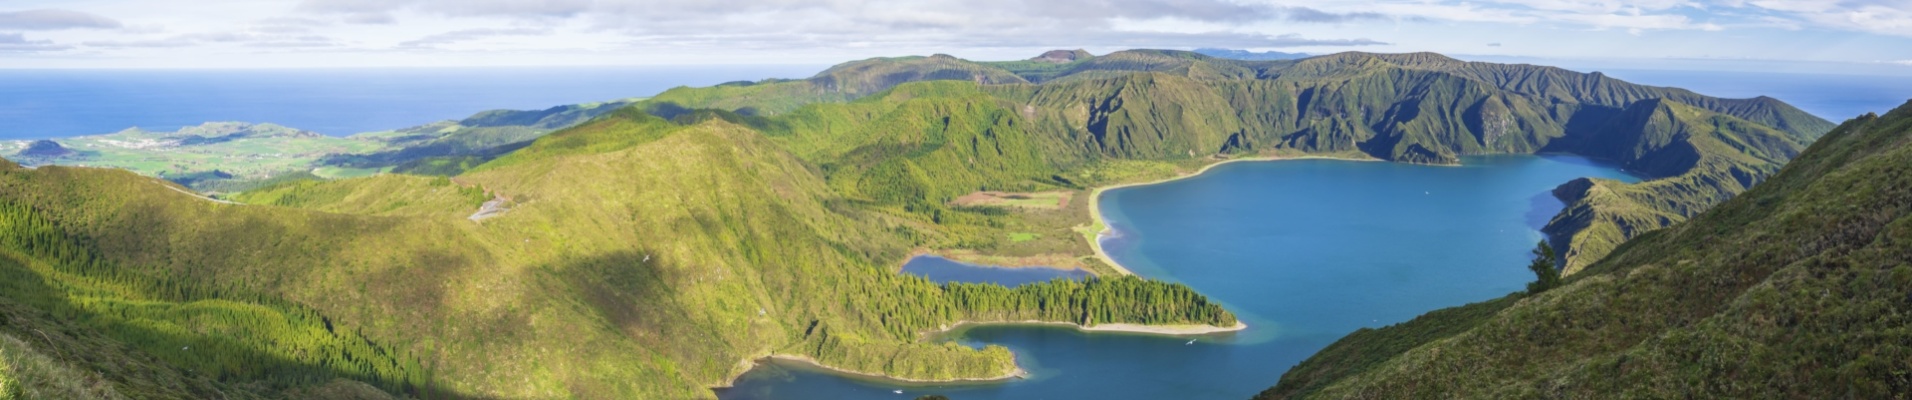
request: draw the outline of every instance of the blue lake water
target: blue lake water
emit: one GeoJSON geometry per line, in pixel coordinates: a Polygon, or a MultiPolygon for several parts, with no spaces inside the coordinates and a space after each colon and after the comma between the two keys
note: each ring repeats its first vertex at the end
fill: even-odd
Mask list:
{"type": "Polygon", "coordinates": [[[760,365],[718,395],[725,399],[895,399],[935,393],[958,399],[1107,399],[1246,398],[1274,384],[1285,370],[1354,329],[1390,325],[1435,309],[1491,299],[1522,289],[1533,277],[1525,268],[1529,250],[1543,237],[1537,229],[1563,206],[1547,193],[1560,183],[1586,176],[1636,180],[1623,172],[1576,157],[1495,156],[1466,158],[1461,168],[1324,160],[1235,163],[1221,166],[1195,178],[1110,191],[1099,201],[1116,234],[1103,240],[1109,254],[1139,275],[1184,283],[1227,306],[1251,327],[1243,332],[1200,337],[1191,345],[1186,338],[1110,333],[1085,333],[1066,327],[1002,326],[971,328],[954,338],[969,344],[995,343],[1011,348],[1032,378],[1008,383],[949,385],[901,385],[776,364],[760,365]]]}
{"type": "Polygon", "coordinates": [[[323,69],[249,70],[0,70],[0,140],[62,137],[108,133],[131,127],[168,131],[209,121],[269,122],[336,136],[402,128],[448,119],[460,119],[481,111],[496,109],[542,109],[560,105],[650,96],[677,85],[706,86],[734,80],[808,77],[824,67],[810,65],[765,65],[753,66],[323,69]]]}
{"type": "Polygon", "coordinates": [[[977,265],[964,263],[933,255],[911,257],[902,267],[901,272],[925,277],[936,283],[963,282],[989,282],[1011,287],[1029,283],[1042,282],[1060,278],[1078,279],[1088,277],[1090,273],[1079,269],[1065,269],[1038,267],[1010,268],[977,265]]]}

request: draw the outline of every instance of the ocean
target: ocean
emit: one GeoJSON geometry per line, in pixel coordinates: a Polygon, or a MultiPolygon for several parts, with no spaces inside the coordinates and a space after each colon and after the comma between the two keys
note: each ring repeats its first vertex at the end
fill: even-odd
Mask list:
{"type": "Polygon", "coordinates": [[[1746,98],[1764,95],[1779,99],[1817,116],[1838,123],[1870,112],[1881,113],[1897,107],[1912,99],[1912,76],[1900,75],[1894,76],[1826,74],[1669,70],[1602,70],[1608,76],[1639,84],[1680,87],[1710,96],[1732,98],[1746,98]]]}
{"type": "Polygon", "coordinates": [[[477,112],[495,109],[542,109],[560,105],[650,96],[676,86],[706,86],[730,81],[808,77],[826,66],[810,65],[765,65],[757,66],[665,66],[617,67],[312,69],[250,70],[0,70],[0,140],[51,138],[110,133],[131,127],[167,131],[211,121],[267,122],[338,136],[402,128],[450,119],[461,119],[477,112]]]}
{"type": "MultiPolygon", "coordinates": [[[[729,81],[807,77],[826,67],[818,65],[763,65],[759,66],[686,66],[487,68],[292,69],[269,70],[0,70],[0,139],[52,138],[108,133],[132,127],[166,131],[211,121],[268,122],[337,136],[407,127],[448,119],[459,119],[489,109],[540,109],[559,105],[650,96],[675,86],[706,86],[729,81]]],[[[1688,88],[1704,94],[1725,97],[1773,96],[1834,122],[1869,112],[1883,112],[1912,98],[1912,76],[1889,76],[1740,72],[1609,70],[1608,75],[1637,83],[1688,88]]]]}
{"type": "MultiPolygon", "coordinates": [[[[50,138],[109,133],[132,127],[166,131],[211,121],[269,122],[336,136],[402,128],[448,119],[459,119],[489,109],[541,109],[559,105],[650,96],[677,85],[706,86],[729,81],[809,77],[826,65],[765,65],[761,66],[696,66],[481,68],[301,69],[267,70],[0,70],[0,140],[50,138]]],[[[1713,96],[1734,97],[1773,96],[1835,123],[1868,112],[1882,112],[1912,99],[1912,76],[1637,70],[1604,70],[1608,75],[1642,84],[1683,87],[1713,96]]]]}

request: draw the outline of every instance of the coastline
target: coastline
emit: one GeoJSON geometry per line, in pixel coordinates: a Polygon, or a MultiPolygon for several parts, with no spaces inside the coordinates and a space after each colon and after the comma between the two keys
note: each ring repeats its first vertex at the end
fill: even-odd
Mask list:
{"type": "Polygon", "coordinates": [[[1369,162],[1383,162],[1384,160],[1372,158],[1357,158],[1311,155],[1302,156],[1256,156],[1235,158],[1205,165],[1193,173],[1183,174],[1172,177],[1142,182],[1123,183],[1095,188],[1088,198],[1090,215],[1092,223],[1091,228],[1098,228],[1093,237],[1087,237],[1096,257],[1122,275],[1135,275],[1132,271],[1123,266],[1108,255],[1102,244],[1102,239],[1113,233],[1113,229],[1107,222],[1100,209],[1100,199],[1106,191],[1131,187],[1160,184],[1198,176],[1216,167],[1229,163],[1320,159],[1369,162]]]}
{"type": "Polygon", "coordinates": [[[1113,332],[1171,336],[1189,336],[1241,331],[1249,327],[1243,322],[1237,321],[1235,325],[1224,327],[1196,324],[1170,325],[1148,325],[1121,323],[1099,324],[1092,326],[1083,326],[1076,323],[1032,320],[1020,321],[960,321],[936,331],[925,332],[923,335],[943,334],[967,326],[1012,325],[1061,326],[1071,327],[1084,332],[1113,332]]]}
{"type": "Polygon", "coordinates": [[[1008,373],[998,376],[983,378],[962,378],[943,380],[902,378],[876,373],[857,371],[826,365],[808,356],[783,354],[772,354],[759,359],[761,359],[800,363],[812,367],[846,375],[910,384],[959,383],[987,383],[1009,381],[1028,377],[1028,372],[1017,366],[1008,373]]]}

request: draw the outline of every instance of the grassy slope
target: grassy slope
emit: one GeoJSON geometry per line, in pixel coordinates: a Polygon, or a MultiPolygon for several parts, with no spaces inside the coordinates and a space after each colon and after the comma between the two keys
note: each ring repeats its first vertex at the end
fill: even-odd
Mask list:
{"type": "MultiPolygon", "coordinates": [[[[866,208],[834,194],[817,167],[803,162],[760,133],[719,118],[671,122],[629,109],[563,132],[457,178],[464,188],[444,179],[386,176],[319,183],[293,182],[241,196],[270,206],[223,205],[190,197],[121,171],[51,167],[7,170],[4,196],[78,243],[101,260],[78,263],[124,281],[162,291],[181,281],[207,285],[178,300],[184,308],[225,303],[319,316],[329,333],[337,328],[360,335],[402,367],[363,376],[339,373],[402,392],[518,397],[705,397],[704,389],[742,371],[741,360],[774,353],[810,356],[847,369],[922,379],[999,376],[1015,368],[1005,348],[977,349],[918,341],[917,334],[963,320],[1043,320],[1157,323],[1232,323],[1232,317],[1189,291],[1158,283],[1119,281],[1126,293],[1169,290],[1175,302],[1146,306],[1076,286],[1040,286],[1001,293],[939,287],[922,278],[899,276],[885,267],[909,253],[911,232],[934,232],[937,222],[866,208]],[[511,199],[511,211],[478,224],[462,218],[476,209],[477,188],[511,199]],[[1032,301],[1051,289],[1093,297],[1032,301]],[[1007,296],[1032,300],[1006,305],[987,300],[1007,296]]],[[[140,351],[166,353],[165,343],[195,341],[204,328],[187,328],[181,337],[153,343],[119,325],[96,325],[140,351]]],[[[279,342],[230,344],[232,359],[301,348],[279,342]]],[[[104,295],[114,302],[137,302],[156,295],[142,292],[104,295]]],[[[277,382],[274,390],[300,390],[324,381],[277,382]]],[[[215,383],[269,378],[220,375],[215,383]]],[[[55,289],[34,290],[57,299],[74,293],[55,289]]],[[[58,280],[57,268],[25,272],[58,280]]],[[[46,300],[27,304],[33,310],[59,306],[46,300]]],[[[296,358],[287,367],[315,367],[296,358]]],[[[26,258],[64,257],[58,251],[26,258]]]]}
{"type": "MultiPolygon", "coordinates": [[[[1603,186],[1625,196],[1582,196],[1563,189],[1563,198],[1574,204],[1549,231],[1567,252],[1571,273],[1627,238],[1672,223],[1742,191],[1771,173],[1831,124],[1769,98],[1736,100],[1712,98],[1677,89],[1634,85],[1595,74],[1581,74],[1556,68],[1463,62],[1431,54],[1382,55],[1347,53],[1286,63],[1244,64],[1274,79],[1207,81],[1208,90],[1191,90],[1174,104],[1199,105],[1216,95],[1225,100],[1227,107],[1197,106],[1208,115],[1234,113],[1237,121],[1179,126],[1175,131],[1222,136],[1220,152],[1277,152],[1297,150],[1316,154],[1360,150],[1378,158],[1414,162],[1449,162],[1458,154],[1568,152],[1604,159],[1647,174],[1654,181],[1622,187],[1610,182],[1603,186]]],[[[1097,105],[1121,103],[1092,95],[1077,95],[1077,115],[1090,116],[1097,105]]],[[[1068,122],[1097,138],[1127,132],[1084,123],[1093,116],[1068,122]]],[[[1174,113],[1143,113],[1158,120],[1172,120],[1174,113]]],[[[1175,132],[1155,131],[1155,137],[1174,137],[1175,132]]]]}
{"type": "Polygon", "coordinates": [[[1773,173],[1806,146],[1797,138],[1758,124],[1666,100],[1639,101],[1585,137],[1569,137],[1581,154],[1616,161],[1626,168],[1654,178],[1634,185],[1606,180],[1581,179],[1561,186],[1555,193],[1569,205],[1543,229],[1566,251],[1565,273],[1572,274],[1632,237],[1653,229],[1671,225],[1746,190],[1773,173]]]}
{"type": "MultiPolygon", "coordinates": [[[[977,190],[1005,188],[1029,190],[1082,185],[1066,177],[1116,161],[1198,163],[1213,154],[1365,153],[1382,159],[1443,164],[1469,154],[1568,152],[1617,162],[1654,180],[1637,186],[1604,182],[1596,195],[1587,195],[1582,183],[1561,188],[1562,197],[1574,205],[1547,230],[1566,251],[1571,273],[1626,239],[1679,220],[1735,194],[1768,175],[1829,124],[1772,99],[1721,100],[1677,89],[1644,86],[1554,68],[1463,62],[1431,54],[1385,55],[1346,53],[1297,61],[1238,62],[1182,52],[1137,50],[1061,64],[1022,61],[988,64],[1046,84],[983,85],[984,97],[962,80],[911,83],[846,104],[829,103],[790,107],[759,124],[805,159],[827,167],[833,185],[857,185],[861,197],[891,202],[905,197],[944,201],[977,190]]],[[[851,72],[913,70],[908,76],[926,77],[948,65],[979,66],[942,58],[868,59],[831,70],[832,79],[891,82],[881,76],[843,77],[851,72]]],[[[678,91],[677,95],[731,92],[738,88],[678,91]]],[[[996,246],[980,239],[964,246],[996,246]]],[[[815,85],[806,80],[775,85],[815,85]]],[[[712,101],[689,103],[727,108],[712,101]]]]}
{"type": "Polygon", "coordinates": [[[1886,398],[1912,391],[1912,345],[1906,293],[1912,293],[1912,245],[1912,136],[1912,103],[1881,117],[1869,116],[1849,121],[1825,136],[1766,183],[1671,228],[1630,241],[1568,281],[1566,286],[1540,294],[1434,312],[1405,324],[1353,334],[1289,372],[1261,398],[1310,397],[1689,397],[1886,398]]]}
{"type": "MultiPolygon", "coordinates": [[[[157,184],[103,171],[55,168],[11,174],[36,209],[96,247],[119,268],[133,268],[146,280],[191,279],[290,302],[285,313],[308,308],[417,363],[446,392],[519,397],[707,397],[700,389],[740,370],[739,359],[774,352],[808,355],[851,369],[919,377],[992,376],[1007,368],[1002,350],[972,351],[915,341],[916,333],[961,319],[1061,318],[1141,307],[1102,303],[1088,310],[985,311],[921,279],[898,277],[888,266],[919,247],[1088,253],[1082,241],[1052,239],[1008,244],[1014,231],[1066,239],[1083,215],[948,207],[947,201],[970,191],[1070,189],[1170,175],[1213,161],[1215,153],[1341,153],[1357,150],[1395,160],[1438,162],[1458,154],[1535,151],[1573,133],[1572,115],[1611,117],[1620,113],[1585,105],[1533,107],[1528,96],[1457,74],[1368,59],[1353,69],[1301,62],[1223,63],[1173,52],[1132,52],[1075,63],[1099,66],[1046,85],[977,85],[969,79],[906,83],[852,102],[829,102],[853,96],[800,80],[677,90],[540,140],[456,179],[470,189],[433,191],[433,180],[396,177],[274,187],[248,199],[300,208],[219,206],[159,188],[157,184]],[[476,187],[512,199],[512,211],[479,224],[465,221],[476,187]],[[141,211],[119,215],[62,212],[76,209],[141,211]],[[94,198],[87,193],[125,193],[137,196],[94,198]]],[[[832,80],[890,85],[894,76],[936,76],[913,73],[832,80]]],[[[976,65],[940,59],[913,59],[941,69],[966,70],[976,65]]],[[[1731,122],[1712,110],[1685,120],[1731,122]]]]}

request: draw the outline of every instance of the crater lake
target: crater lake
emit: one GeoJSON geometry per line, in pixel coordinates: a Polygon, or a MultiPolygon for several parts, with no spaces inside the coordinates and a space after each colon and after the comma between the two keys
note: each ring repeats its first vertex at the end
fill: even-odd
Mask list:
{"type": "Polygon", "coordinates": [[[946,336],[969,345],[1000,344],[1012,349],[1029,378],[999,383],[913,384],[850,376],[776,362],[763,363],[717,394],[724,399],[898,399],[938,393],[958,400],[1099,398],[1116,399],[1195,398],[1245,399],[1274,384],[1287,369],[1355,329],[1395,324],[1432,310],[1497,298],[1522,289],[1534,277],[1525,267],[1547,221],[1563,207],[1550,190],[1577,177],[1595,177],[1637,182],[1638,178],[1604,164],[1575,156],[1503,156],[1464,157],[1461,167],[1314,159],[1229,163],[1185,179],[1106,191],[1098,200],[1110,230],[1100,239],[1109,256],[1138,275],[1186,284],[1226,306],[1250,326],[1241,332],[1189,337],[1079,331],[1070,327],[1006,325],[969,327],[946,336]]]}

